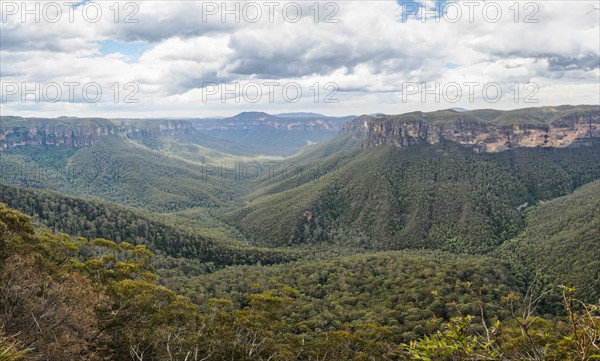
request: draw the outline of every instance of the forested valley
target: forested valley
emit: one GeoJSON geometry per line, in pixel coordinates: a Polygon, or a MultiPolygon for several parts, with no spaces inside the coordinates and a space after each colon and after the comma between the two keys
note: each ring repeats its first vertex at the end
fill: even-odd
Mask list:
{"type": "MultiPolygon", "coordinates": [[[[48,129],[41,127],[39,144],[25,118],[5,121],[6,143],[19,135],[31,143],[4,148],[0,158],[0,360],[516,360],[592,360],[600,357],[600,142],[592,138],[568,147],[520,147],[498,152],[482,152],[473,147],[444,139],[431,144],[413,139],[407,147],[384,143],[370,147],[363,132],[348,128],[293,153],[261,154],[276,145],[251,144],[255,132],[235,142],[239,129],[223,140],[197,130],[183,120],[167,133],[153,132],[152,121],[136,120],[136,127],[149,130],[133,136],[120,130],[78,146],[48,144],[48,129]],[[292,171],[238,177],[242,165],[268,164],[292,171]]],[[[508,114],[480,112],[472,114],[501,124],[555,121],[538,108],[508,114]]],[[[125,121],[68,119],[65,127],[122,127],[125,121]]],[[[464,115],[432,112],[432,124],[464,124],[444,117],[464,115]]],[[[576,115],[579,108],[568,108],[564,116],[576,115]]],[[[297,143],[311,134],[303,132],[297,143]]],[[[294,135],[285,133],[281,142],[294,135]]]]}

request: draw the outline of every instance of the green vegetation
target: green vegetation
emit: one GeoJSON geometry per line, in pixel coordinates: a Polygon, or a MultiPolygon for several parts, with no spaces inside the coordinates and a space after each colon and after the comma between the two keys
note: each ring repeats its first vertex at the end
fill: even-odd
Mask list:
{"type": "Polygon", "coordinates": [[[294,252],[244,246],[228,237],[227,230],[215,229],[211,232],[207,230],[203,231],[201,227],[193,228],[181,222],[177,226],[174,221],[166,221],[173,216],[162,217],[152,213],[132,208],[99,201],[87,200],[65,196],[55,192],[29,189],[0,183],[0,201],[5,202],[11,206],[33,216],[36,222],[57,231],[66,232],[89,239],[100,238],[112,239],[117,242],[127,242],[137,245],[143,245],[165,256],[191,259],[205,264],[204,267],[209,269],[234,264],[260,263],[267,264],[289,261],[295,257],[294,252]]]}
{"type": "Polygon", "coordinates": [[[135,141],[146,147],[161,154],[168,155],[204,165],[225,163],[230,165],[236,162],[247,162],[259,159],[269,160],[272,159],[281,159],[281,157],[271,157],[261,156],[260,152],[253,150],[247,146],[237,145],[232,142],[217,139],[209,140],[212,137],[198,134],[191,134],[174,137],[160,137],[152,138],[144,137],[135,141]],[[209,146],[205,145],[207,142],[209,146]]]}
{"type": "Polygon", "coordinates": [[[572,115],[592,114],[596,114],[600,111],[600,107],[596,105],[582,105],[576,106],[564,105],[562,106],[551,106],[519,109],[508,111],[503,111],[491,109],[481,109],[468,111],[443,110],[431,112],[414,112],[397,115],[389,115],[373,118],[373,121],[388,120],[389,119],[400,122],[417,122],[424,121],[433,124],[441,124],[453,122],[470,123],[483,123],[494,124],[500,126],[517,124],[530,125],[548,125],[559,118],[572,115]]]}
{"type": "Polygon", "coordinates": [[[426,254],[377,254],[349,257],[314,263],[267,267],[252,266],[225,270],[200,278],[204,290],[195,292],[197,304],[158,284],[151,265],[152,254],[145,247],[99,239],[88,241],[45,231],[36,234],[27,217],[0,204],[0,303],[6,312],[1,313],[0,355],[7,360],[30,359],[65,360],[162,360],[166,359],[261,360],[368,360],[372,359],[469,360],[537,360],[568,359],[589,360],[599,356],[600,317],[597,305],[574,306],[578,303],[571,298],[572,289],[564,288],[564,304],[567,316],[540,317],[534,312],[539,298],[527,293],[523,296],[510,292],[511,279],[507,269],[495,261],[484,258],[465,259],[449,255],[438,259],[426,254]]]}
{"type": "Polygon", "coordinates": [[[460,257],[445,253],[411,252],[390,252],[358,255],[315,261],[301,261],[290,264],[271,266],[244,266],[225,269],[206,275],[179,280],[180,284],[169,282],[176,289],[201,304],[212,298],[228,299],[237,307],[247,307],[250,294],[280,291],[290,288],[294,290],[294,301],[286,317],[290,328],[288,332],[311,334],[315,333],[354,330],[374,324],[386,327],[391,339],[397,342],[405,342],[434,331],[450,315],[448,305],[452,302],[459,302],[464,312],[474,313],[476,301],[463,286],[468,282],[480,286],[487,302],[498,300],[501,296],[517,289],[506,267],[502,264],[486,257],[460,257]],[[432,295],[434,290],[448,299],[443,302],[432,295]],[[437,318],[427,322],[434,314],[437,318]]]}
{"type": "Polygon", "coordinates": [[[177,341],[163,336],[176,331],[185,324],[186,310],[193,310],[194,306],[187,300],[166,289],[155,284],[156,277],[152,273],[148,263],[152,254],[143,247],[124,243],[117,245],[110,241],[98,239],[90,243],[80,238],[74,241],[66,235],[55,235],[46,231],[36,234],[27,217],[0,204],[0,234],[3,250],[0,259],[1,288],[0,303],[5,311],[0,317],[3,334],[0,345],[0,354],[8,360],[16,360],[25,352],[23,359],[67,360],[83,359],[87,360],[128,359],[131,354],[142,352],[148,355],[148,359],[161,359],[154,349],[163,348],[163,356],[166,343],[173,342],[172,348],[177,349],[177,341]]]}
{"type": "Polygon", "coordinates": [[[524,218],[518,207],[566,194],[577,187],[600,177],[600,146],[562,149],[523,149],[495,154],[479,154],[452,143],[415,146],[400,150],[390,146],[381,146],[331,158],[322,164],[322,169],[332,169],[316,179],[307,176],[275,182],[257,190],[246,207],[231,211],[226,218],[238,225],[248,238],[259,244],[274,246],[308,243],[340,243],[360,249],[406,249],[434,248],[460,253],[477,253],[488,252],[518,234],[524,227],[524,218]]]}
{"type": "Polygon", "coordinates": [[[78,196],[94,196],[103,199],[156,211],[175,211],[195,207],[216,207],[231,203],[238,196],[244,193],[241,185],[233,181],[224,181],[219,174],[211,174],[200,164],[152,151],[145,147],[140,146],[119,137],[103,138],[99,145],[76,149],[70,149],[62,147],[26,147],[5,152],[0,159],[1,181],[37,188],[50,189],[78,196]]]}
{"type": "MultiPolygon", "coordinates": [[[[481,326],[485,329],[485,333],[475,334],[471,332],[474,316],[464,315],[457,310],[459,316],[455,317],[440,330],[433,335],[405,344],[412,359],[433,361],[438,360],[455,361],[503,360],[591,360],[600,358],[600,349],[597,344],[600,334],[600,308],[596,305],[585,305],[571,297],[574,289],[562,286],[562,301],[567,317],[554,322],[539,318],[532,313],[536,307],[536,300],[526,299],[521,311],[514,304],[519,299],[512,294],[502,299],[502,303],[508,304],[507,309],[511,310],[512,318],[507,322],[496,321],[491,325],[481,321],[481,326]],[[575,305],[582,309],[579,313],[573,309],[575,305]]],[[[481,306],[480,310],[482,314],[486,311],[481,306]]]]}
{"type": "Polygon", "coordinates": [[[593,302],[600,298],[600,180],[582,187],[572,194],[543,203],[528,211],[526,219],[527,226],[520,235],[502,245],[498,252],[502,257],[509,260],[516,269],[522,269],[530,275],[539,270],[545,276],[544,283],[549,284],[568,284],[576,287],[576,296],[580,299],[593,302]]]}
{"type": "MultiPolygon", "coordinates": [[[[455,143],[421,144],[401,149],[384,145],[361,150],[362,133],[349,131],[283,159],[283,148],[264,156],[261,151],[283,141],[296,148],[307,134],[229,133],[233,140],[224,142],[192,130],[187,120],[159,124],[149,120],[59,118],[55,120],[1,117],[0,146],[10,144],[0,157],[0,361],[27,360],[91,360],[338,361],[353,360],[518,361],[599,360],[600,354],[600,143],[576,148],[518,148],[498,153],[479,153],[455,143]],[[205,167],[214,163],[278,162],[279,172],[264,175],[255,182],[242,182],[205,167]],[[86,144],[74,146],[64,129],[76,131],[86,144]],[[36,139],[24,124],[43,126],[36,139]],[[255,149],[233,138],[266,143],[255,149]],[[109,130],[97,138],[85,138],[92,132],[109,130]],[[29,143],[17,146],[13,142],[27,138],[29,143]],[[22,127],[3,134],[3,128],[22,127]]],[[[524,109],[506,112],[494,110],[417,112],[392,117],[401,120],[545,125],[567,115],[598,113],[598,106],[565,106],[524,109]]],[[[256,114],[246,113],[241,121],[251,121],[256,114]]]]}
{"type": "Polygon", "coordinates": [[[600,106],[596,105],[584,105],[574,106],[564,105],[554,107],[548,106],[544,107],[526,108],[509,111],[503,113],[493,120],[493,123],[500,125],[523,124],[550,124],[559,118],[573,115],[596,114],[600,111],[600,106]]]}

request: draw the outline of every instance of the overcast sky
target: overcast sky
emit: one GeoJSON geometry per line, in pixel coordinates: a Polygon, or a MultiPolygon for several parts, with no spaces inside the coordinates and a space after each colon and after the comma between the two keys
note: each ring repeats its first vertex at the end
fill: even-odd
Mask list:
{"type": "Polygon", "coordinates": [[[530,106],[600,103],[600,1],[496,1],[455,3],[376,1],[289,2],[267,1],[229,3],[198,1],[101,1],[64,5],[64,1],[27,3],[2,0],[0,35],[1,114],[30,116],[191,117],[228,116],[243,111],[258,110],[271,113],[290,112],[318,112],[330,115],[366,114],[379,112],[393,114],[416,110],[432,110],[457,107],[510,109],[530,106]]]}

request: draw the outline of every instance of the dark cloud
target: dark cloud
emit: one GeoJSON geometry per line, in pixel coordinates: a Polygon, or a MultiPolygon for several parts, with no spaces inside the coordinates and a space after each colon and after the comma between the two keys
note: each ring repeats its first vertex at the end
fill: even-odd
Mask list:
{"type": "Polygon", "coordinates": [[[159,21],[145,17],[140,19],[139,23],[133,24],[122,24],[111,29],[111,31],[107,34],[117,40],[127,42],[142,41],[150,43],[157,43],[175,37],[184,38],[190,38],[199,36],[223,33],[232,31],[240,25],[228,23],[224,24],[220,22],[210,22],[204,23],[192,17],[182,17],[170,16],[159,21]]]}
{"type": "Polygon", "coordinates": [[[572,56],[554,55],[548,57],[548,71],[563,71],[578,70],[589,71],[594,70],[600,68],[600,55],[596,54],[592,54],[588,53],[580,56],[572,56]]]}
{"type": "Polygon", "coordinates": [[[233,35],[229,44],[230,48],[236,52],[231,57],[227,69],[229,73],[246,76],[250,75],[267,78],[284,78],[308,76],[315,74],[320,75],[326,75],[338,69],[345,68],[350,74],[353,68],[361,64],[367,64],[376,73],[388,71],[407,71],[419,69],[430,50],[422,51],[417,47],[411,49],[395,47],[388,44],[380,44],[376,39],[367,44],[344,38],[338,34],[323,34],[319,37],[306,37],[301,34],[288,37],[266,40],[241,32],[233,35]]]}

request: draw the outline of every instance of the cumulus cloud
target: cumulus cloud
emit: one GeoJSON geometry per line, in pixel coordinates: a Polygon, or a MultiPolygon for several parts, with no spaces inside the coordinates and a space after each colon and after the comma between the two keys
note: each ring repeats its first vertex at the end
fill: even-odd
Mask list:
{"type": "MultiPolygon", "coordinates": [[[[11,98],[3,96],[2,113],[94,115],[155,116],[170,114],[189,116],[228,115],[238,110],[289,111],[320,111],[332,114],[394,112],[420,109],[428,110],[459,106],[445,101],[423,101],[419,95],[405,102],[402,95],[408,84],[499,83],[507,95],[511,85],[536,82],[538,104],[600,103],[600,11],[594,11],[595,2],[520,2],[517,10],[512,2],[481,1],[471,8],[460,2],[418,2],[419,12],[410,7],[414,2],[377,1],[371,2],[229,2],[185,1],[118,2],[94,2],[65,9],[58,20],[51,1],[37,3],[42,11],[40,21],[28,14],[23,22],[21,2],[14,2],[16,9],[3,1],[0,44],[0,75],[4,83],[99,83],[106,95],[99,102],[87,105],[80,95],[75,102],[61,101],[50,104],[23,104],[18,93],[11,98]],[[267,89],[259,101],[250,102],[242,95],[204,100],[207,84],[228,84],[232,90],[237,81],[239,94],[248,83],[278,82],[298,84],[303,92],[303,98],[293,103],[281,96],[282,89],[267,89]],[[106,53],[100,45],[106,41],[143,44],[144,54],[106,53]],[[123,104],[124,84],[137,84],[136,103],[123,104]],[[322,100],[331,90],[324,87],[334,82],[337,102],[326,103],[322,100]],[[444,3],[446,13],[434,11],[444,3]],[[120,90],[115,104],[115,83],[120,90]]],[[[480,95],[473,102],[462,98],[459,105],[467,108],[528,106],[508,96],[491,105],[480,95]]]]}

